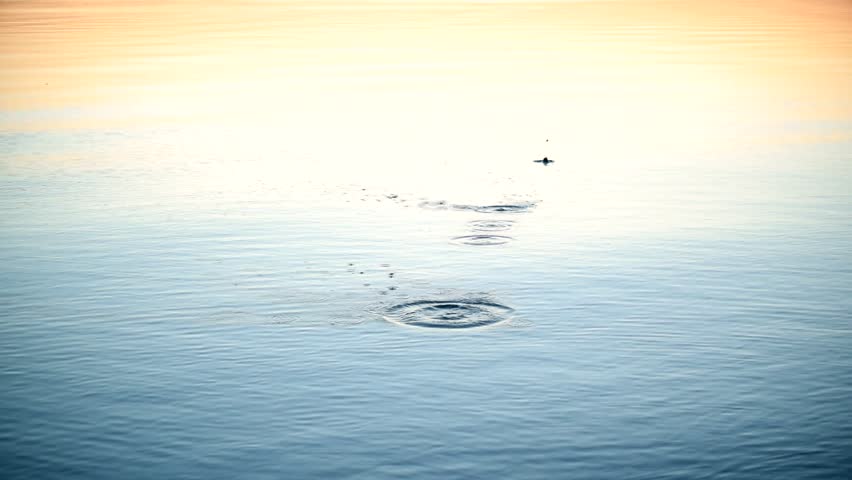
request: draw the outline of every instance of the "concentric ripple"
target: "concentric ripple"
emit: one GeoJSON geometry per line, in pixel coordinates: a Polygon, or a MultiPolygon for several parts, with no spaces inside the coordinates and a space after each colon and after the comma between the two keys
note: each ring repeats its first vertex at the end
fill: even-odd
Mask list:
{"type": "Polygon", "coordinates": [[[516,204],[502,204],[478,206],[475,206],[471,209],[480,213],[523,213],[532,209],[536,205],[532,203],[520,203],[516,204]]]}
{"type": "Polygon", "coordinates": [[[455,300],[425,300],[409,302],[396,305],[387,309],[384,316],[387,320],[398,324],[416,327],[429,328],[458,329],[483,327],[500,323],[509,319],[513,309],[501,304],[479,299],[457,299],[455,300]]]}
{"type": "Polygon", "coordinates": [[[506,244],[514,239],[508,236],[484,234],[479,234],[477,235],[472,235],[460,236],[452,238],[451,242],[455,244],[478,246],[489,246],[506,244]]]}
{"type": "Polygon", "coordinates": [[[445,210],[470,211],[489,214],[494,213],[506,213],[508,214],[528,212],[536,206],[535,202],[508,203],[502,204],[480,205],[455,204],[449,203],[445,201],[425,201],[418,204],[422,208],[432,210],[445,210]]]}
{"type": "Polygon", "coordinates": [[[515,222],[511,220],[476,220],[468,223],[472,230],[477,231],[483,231],[487,232],[494,231],[503,231],[511,229],[515,222]]]}

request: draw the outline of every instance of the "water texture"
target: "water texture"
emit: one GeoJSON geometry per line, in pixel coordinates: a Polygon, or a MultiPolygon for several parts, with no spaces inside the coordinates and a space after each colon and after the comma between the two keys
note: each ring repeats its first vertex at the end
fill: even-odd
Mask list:
{"type": "Polygon", "coordinates": [[[847,1],[645,1],[450,2],[222,1],[181,0],[172,2],[0,1],[0,449],[0,477],[7,479],[563,479],[846,479],[852,469],[852,66],[852,7],[847,1]]]}
{"type": "Polygon", "coordinates": [[[511,229],[515,221],[507,220],[476,220],[468,223],[469,226],[472,230],[481,232],[498,231],[503,231],[511,229]]]}
{"type": "Polygon", "coordinates": [[[388,309],[385,318],[392,322],[404,325],[428,328],[441,328],[454,329],[483,327],[500,323],[509,319],[509,314],[513,311],[510,307],[485,300],[473,298],[466,299],[437,300],[423,300],[398,304],[388,309]]]}
{"type": "Polygon", "coordinates": [[[481,246],[503,245],[513,240],[512,237],[502,235],[480,234],[475,235],[468,235],[455,237],[451,239],[452,243],[464,245],[481,246]]]}

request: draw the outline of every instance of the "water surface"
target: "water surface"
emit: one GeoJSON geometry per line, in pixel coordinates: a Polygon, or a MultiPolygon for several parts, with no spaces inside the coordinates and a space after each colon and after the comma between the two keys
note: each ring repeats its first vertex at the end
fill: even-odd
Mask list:
{"type": "Polygon", "coordinates": [[[369,2],[186,2],[3,2],[0,8],[0,334],[0,441],[4,478],[542,478],[846,478],[852,441],[852,188],[852,7],[845,1],[369,2]]]}

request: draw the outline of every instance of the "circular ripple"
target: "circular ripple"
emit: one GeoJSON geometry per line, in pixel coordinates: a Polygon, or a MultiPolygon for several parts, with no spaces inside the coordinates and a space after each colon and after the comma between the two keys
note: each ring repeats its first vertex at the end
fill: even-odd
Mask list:
{"type": "Polygon", "coordinates": [[[513,240],[513,238],[508,236],[496,235],[481,234],[479,235],[470,235],[455,237],[451,239],[451,242],[457,244],[477,246],[483,246],[500,245],[505,244],[513,240]]]}
{"type": "Polygon", "coordinates": [[[456,204],[443,201],[423,201],[418,205],[422,208],[432,210],[445,210],[468,211],[483,213],[523,213],[529,211],[536,206],[535,202],[508,203],[504,204],[480,205],[456,204]]]}
{"type": "Polygon", "coordinates": [[[532,209],[536,205],[532,204],[500,204],[496,205],[492,205],[476,206],[472,208],[474,211],[482,213],[523,213],[532,209]]]}
{"type": "Polygon", "coordinates": [[[513,226],[515,222],[511,220],[476,220],[468,223],[474,231],[502,231],[509,230],[513,226]]]}
{"type": "Polygon", "coordinates": [[[492,325],[508,320],[510,315],[513,310],[509,307],[500,304],[482,300],[466,299],[458,300],[425,300],[403,303],[391,307],[386,311],[385,318],[389,321],[403,325],[426,328],[436,328],[453,329],[474,328],[492,325]]]}

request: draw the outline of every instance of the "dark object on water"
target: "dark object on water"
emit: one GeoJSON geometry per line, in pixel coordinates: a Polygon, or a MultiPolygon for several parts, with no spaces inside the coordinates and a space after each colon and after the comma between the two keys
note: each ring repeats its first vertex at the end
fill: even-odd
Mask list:
{"type": "Polygon", "coordinates": [[[556,161],[552,160],[551,160],[546,157],[542,158],[544,159],[536,160],[533,161],[535,162],[544,164],[545,166],[549,164],[549,163],[553,163],[556,161]]]}

